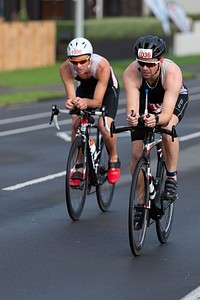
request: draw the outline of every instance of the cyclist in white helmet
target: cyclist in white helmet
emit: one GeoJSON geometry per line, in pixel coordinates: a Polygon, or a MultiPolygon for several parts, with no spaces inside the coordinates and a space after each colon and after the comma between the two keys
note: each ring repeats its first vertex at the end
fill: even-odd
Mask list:
{"type": "MultiPolygon", "coordinates": [[[[173,125],[177,125],[181,120],[184,115],[188,102],[188,91],[183,82],[182,73],[178,65],[172,61],[163,57],[166,50],[166,45],[163,39],[156,36],[149,35],[139,38],[136,42],[133,48],[136,59],[128,66],[123,75],[123,79],[126,95],[127,105],[127,122],[129,125],[136,126],[138,122],[138,117],[144,114],[145,106],[145,90],[148,89],[148,108],[149,114],[144,116],[146,126],[154,127],[156,124],[165,126],[165,128],[171,130],[173,125]],[[132,116],[131,110],[136,113],[132,116]]],[[[173,143],[170,136],[163,134],[163,149],[167,170],[167,177],[163,197],[172,202],[177,198],[177,169],[179,149],[179,142],[177,137],[173,143]]],[[[132,155],[131,172],[133,173],[136,163],[142,152],[143,142],[142,144],[143,135],[142,131],[135,133],[133,132],[131,137],[132,143],[132,155]]]]}
{"type": "MultiPolygon", "coordinates": [[[[119,91],[119,86],[118,81],[108,61],[103,57],[93,53],[93,48],[90,42],[84,38],[74,38],[69,44],[67,48],[67,53],[68,59],[61,65],[60,70],[61,78],[64,84],[67,96],[67,100],[65,103],[66,108],[71,110],[75,108],[82,109],[91,109],[100,108],[105,105],[108,117],[108,127],[116,116],[118,105],[119,91]],[[74,79],[79,82],[78,86],[76,89],[74,79]]],[[[120,163],[117,152],[116,143],[116,136],[110,137],[110,133],[107,132],[104,127],[102,118],[100,116],[98,125],[102,134],[109,153],[109,159],[108,182],[113,185],[120,177],[120,163]]],[[[78,116],[72,114],[72,139],[74,138],[76,131],[78,119],[78,116]]],[[[81,167],[75,171],[77,172],[81,172],[81,167]]]]}

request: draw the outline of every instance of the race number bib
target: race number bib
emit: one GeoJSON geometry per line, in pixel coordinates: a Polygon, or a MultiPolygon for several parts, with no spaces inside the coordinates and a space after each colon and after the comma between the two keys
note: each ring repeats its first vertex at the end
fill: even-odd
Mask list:
{"type": "Polygon", "coordinates": [[[138,49],[138,58],[141,59],[148,58],[152,58],[152,49],[140,49],[142,48],[138,49]]]}

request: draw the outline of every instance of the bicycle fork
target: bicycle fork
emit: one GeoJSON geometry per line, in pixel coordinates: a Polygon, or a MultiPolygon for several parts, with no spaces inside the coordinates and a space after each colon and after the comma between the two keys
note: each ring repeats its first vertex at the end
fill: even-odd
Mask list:
{"type": "Polygon", "coordinates": [[[151,207],[151,201],[155,198],[156,192],[154,184],[154,180],[152,175],[151,172],[150,166],[148,166],[147,171],[147,175],[149,188],[147,189],[149,190],[148,197],[148,205],[147,203],[146,208],[150,209],[151,207]]]}

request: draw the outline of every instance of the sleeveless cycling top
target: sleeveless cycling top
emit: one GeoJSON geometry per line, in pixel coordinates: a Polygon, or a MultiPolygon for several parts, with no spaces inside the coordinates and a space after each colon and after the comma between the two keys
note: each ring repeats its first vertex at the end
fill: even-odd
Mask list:
{"type": "MultiPolygon", "coordinates": [[[[144,114],[144,106],[146,95],[144,90],[148,89],[148,94],[149,112],[157,114],[161,112],[164,95],[165,91],[163,87],[163,84],[165,80],[167,71],[172,61],[168,59],[164,59],[164,60],[161,66],[160,73],[160,74],[156,82],[153,86],[149,87],[146,80],[142,76],[140,72],[138,70],[141,81],[141,85],[139,90],[140,92],[140,101],[144,104],[140,106],[140,114],[144,114]]],[[[188,94],[187,88],[186,88],[183,83],[179,94],[188,94]]],[[[139,69],[139,64],[138,67],[139,69]]]]}
{"type": "MultiPolygon", "coordinates": [[[[93,54],[91,55],[92,67],[92,74],[90,78],[88,79],[83,79],[78,76],[76,71],[72,63],[70,63],[70,68],[73,75],[74,79],[78,81],[82,89],[84,89],[88,91],[91,95],[94,94],[94,91],[98,81],[97,74],[96,76],[98,66],[103,57],[97,54],[93,54]]],[[[113,71],[112,67],[110,67],[110,76],[105,95],[111,89],[114,87],[117,89],[118,89],[118,81],[113,71]]]]}

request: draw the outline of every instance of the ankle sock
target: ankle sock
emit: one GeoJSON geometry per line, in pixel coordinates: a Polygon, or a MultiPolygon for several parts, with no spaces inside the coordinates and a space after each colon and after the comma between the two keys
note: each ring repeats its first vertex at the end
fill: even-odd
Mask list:
{"type": "Polygon", "coordinates": [[[166,173],[167,177],[176,177],[177,175],[177,171],[171,172],[167,171],[166,173]]]}

